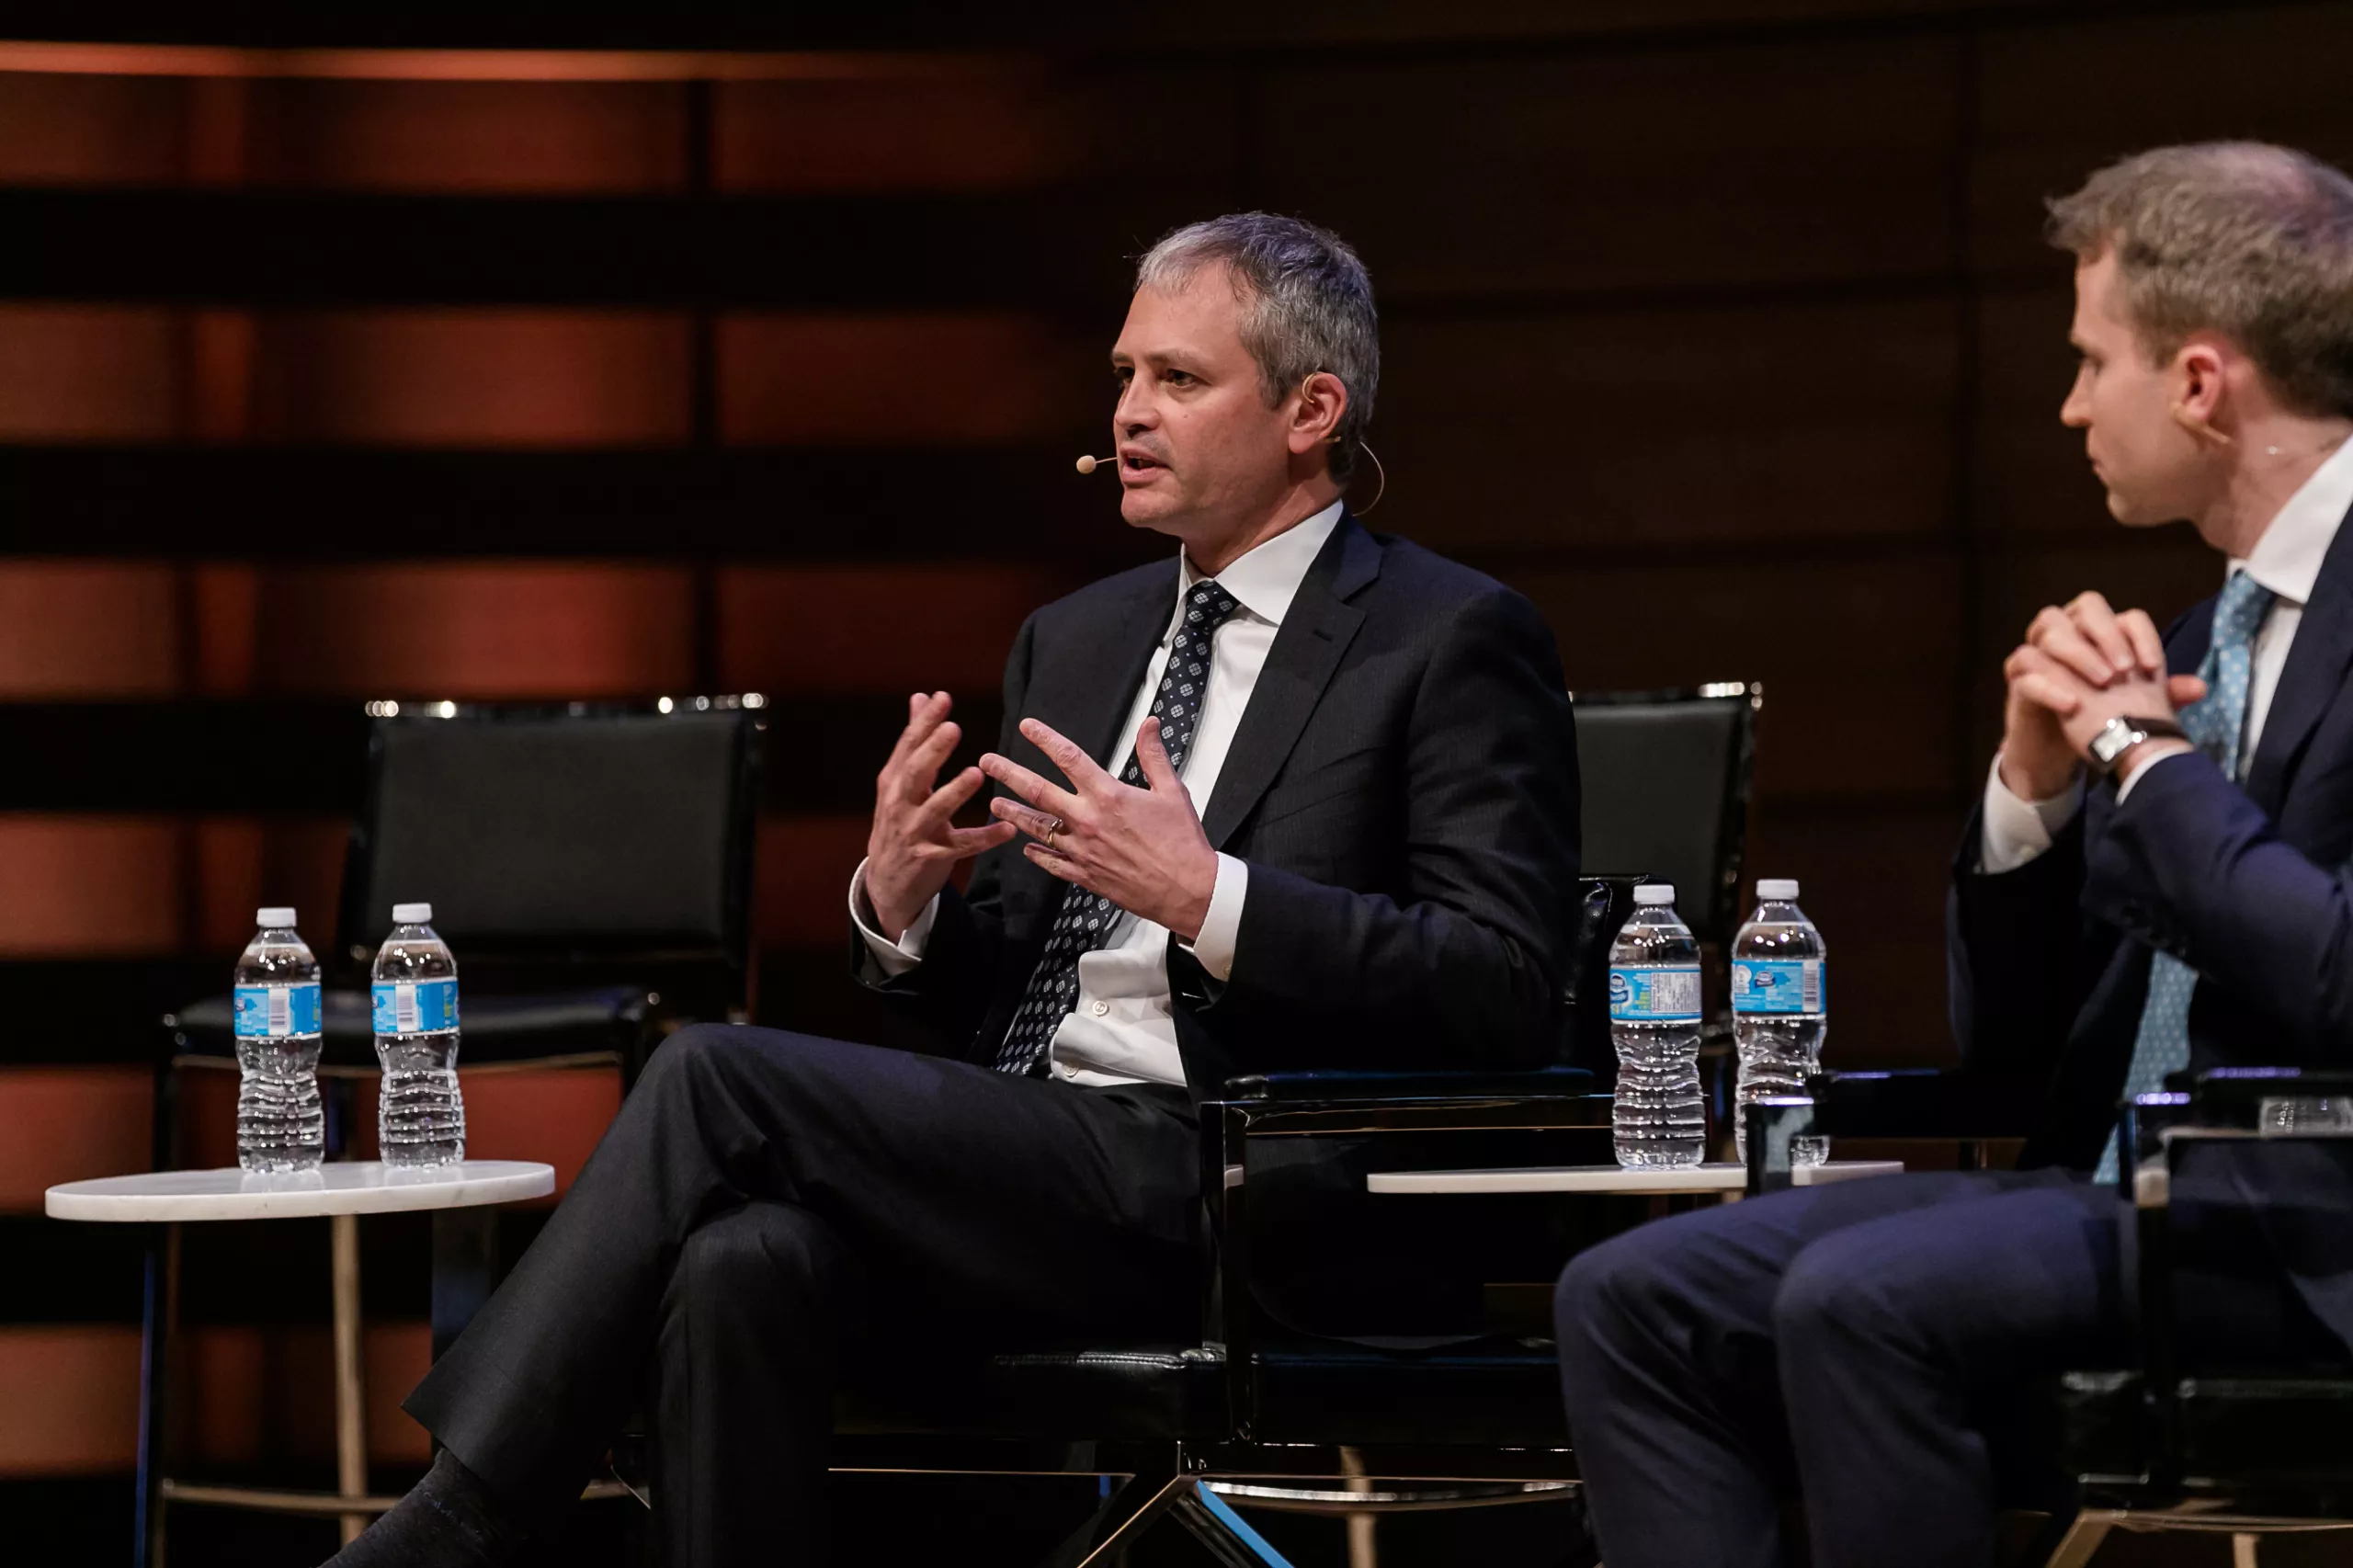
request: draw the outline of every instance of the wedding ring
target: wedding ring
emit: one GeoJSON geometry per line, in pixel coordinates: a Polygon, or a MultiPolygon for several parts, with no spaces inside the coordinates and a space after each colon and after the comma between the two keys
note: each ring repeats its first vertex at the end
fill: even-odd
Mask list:
{"type": "Polygon", "coordinates": [[[1040,835],[1045,846],[1050,851],[1055,848],[1055,835],[1065,824],[1059,817],[1048,819],[1040,835]]]}

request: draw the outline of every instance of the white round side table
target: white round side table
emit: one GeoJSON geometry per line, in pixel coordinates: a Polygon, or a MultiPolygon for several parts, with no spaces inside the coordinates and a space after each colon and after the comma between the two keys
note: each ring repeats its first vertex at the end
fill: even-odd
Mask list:
{"type": "MultiPolygon", "coordinates": [[[[398,1499],[367,1494],[357,1217],[363,1214],[472,1209],[548,1196],[555,1187],[553,1166],[531,1161],[466,1161],[455,1166],[408,1170],[372,1162],[334,1162],[307,1174],[263,1175],[231,1169],[162,1172],[67,1183],[47,1188],[44,1206],[50,1218],[74,1221],[168,1223],[328,1217],[331,1222],[338,1489],[333,1494],[255,1487],[182,1483],[162,1475],[142,1476],[142,1498],[152,1510],[143,1540],[160,1541],[160,1505],[176,1502],[339,1517],[346,1543],[398,1499]]],[[[161,1354],[149,1346],[146,1425],[160,1434],[161,1354]]],[[[435,1253],[436,1319],[442,1318],[444,1254],[464,1249],[444,1247],[438,1217],[435,1253]]],[[[487,1277],[460,1282],[469,1313],[487,1290],[487,1277]]],[[[154,1332],[161,1335],[164,1315],[157,1311],[154,1332]]]]}

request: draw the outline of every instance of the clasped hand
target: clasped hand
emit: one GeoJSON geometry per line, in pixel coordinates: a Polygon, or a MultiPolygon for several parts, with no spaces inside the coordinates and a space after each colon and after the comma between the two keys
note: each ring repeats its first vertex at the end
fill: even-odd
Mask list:
{"type": "Polygon", "coordinates": [[[1023,721],[1019,732],[1044,753],[1070,783],[1064,788],[999,755],[983,756],[980,768],[1019,800],[998,797],[989,804],[993,815],[1029,836],[1024,855],[1055,877],[1104,897],[1118,907],[1162,926],[1187,942],[1195,941],[1206,918],[1217,878],[1217,859],[1186,788],[1168,757],[1157,719],[1146,718],[1136,739],[1136,754],[1147,788],[1127,785],[1102,768],[1079,746],[1035,718],[1023,721]]]}
{"type": "MultiPolygon", "coordinates": [[[[2035,617],[2023,642],[2004,663],[2007,689],[2001,774],[2006,788],[2027,801],[2051,798],[2066,789],[2092,740],[2112,717],[2172,719],[2177,709],[2203,699],[2206,684],[2194,676],[2167,676],[2162,640],[2151,618],[2137,608],[2119,613],[2097,592],[2085,592],[2063,607],[2046,607],[2035,617]]],[[[2120,779],[2162,749],[2178,749],[2183,743],[2151,741],[2120,759],[2120,779]]]]}

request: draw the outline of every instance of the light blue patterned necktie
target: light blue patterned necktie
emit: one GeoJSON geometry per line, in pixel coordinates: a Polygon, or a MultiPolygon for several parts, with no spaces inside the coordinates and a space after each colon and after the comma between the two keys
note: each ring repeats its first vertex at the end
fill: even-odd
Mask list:
{"type": "MultiPolygon", "coordinates": [[[[2179,714],[2189,738],[2235,781],[2243,777],[2241,752],[2250,685],[2253,641],[2277,596],[2242,571],[2233,574],[2217,602],[2208,651],[2196,673],[2209,684],[2209,695],[2179,714]]],[[[2147,994],[2124,1088],[2126,1098],[2160,1091],[2167,1075],[2187,1066],[2189,1048],[2188,1020],[2198,971],[2166,952],[2153,953],[2147,994]]],[[[2118,1132],[2111,1131],[2094,1179],[2112,1183],[2119,1177],[2118,1132]]]]}

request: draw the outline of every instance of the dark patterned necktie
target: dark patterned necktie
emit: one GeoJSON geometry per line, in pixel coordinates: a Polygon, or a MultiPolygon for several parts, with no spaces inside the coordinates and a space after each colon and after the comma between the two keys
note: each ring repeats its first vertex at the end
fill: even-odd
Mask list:
{"type": "MultiPolygon", "coordinates": [[[[1051,1040],[1076,1000],[1078,959],[1107,943],[1121,912],[1108,899],[1065,883],[1060,911],[994,1063],[997,1071],[1018,1074],[1031,1073],[1044,1062],[1051,1040]]],[[[1149,713],[1161,721],[1161,736],[1173,768],[1181,771],[1194,739],[1206,692],[1213,636],[1239,605],[1214,579],[1205,579],[1192,587],[1149,713]]],[[[1119,778],[1132,788],[1145,785],[1141,765],[1131,753],[1119,778]]]]}
{"type": "MultiPolygon", "coordinates": [[[[2253,644],[2278,596],[2241,570],[2229,577],[2213,616],[2208,650],[2197,672],[2208,684],[2208,696],[2180,712],[2179,719],[2189,738],[2235,782],[2244,776],[2242,750],[2251,686],[2253,644]]],[[[2168,1075],[2188,1066],[2189,1059],[2188,1017],[2199,971],[2167,952],[2153,953],[2150,980],[2123,1093],[2128,1099],[2161,1091],[2168,1075]]],[[[2094,1176],[2097,1183],[2120,1179],[2118,1133],[2112,1131],[2094,1176]]]]}

